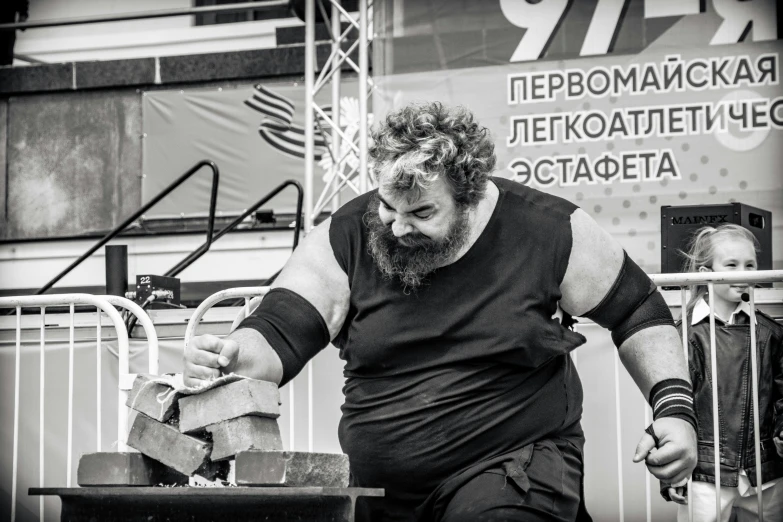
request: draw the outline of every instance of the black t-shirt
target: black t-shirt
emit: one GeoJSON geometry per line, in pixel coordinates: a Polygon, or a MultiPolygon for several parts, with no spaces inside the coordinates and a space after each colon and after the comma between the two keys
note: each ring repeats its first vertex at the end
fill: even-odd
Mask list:
{"type": "Polygon", "coordinates": [[[337,261],[349,278],[350,308],[342,329],[333,342],[345,361],[345,401],[339,432],[342,449],[349,455],[355,485],[387,488],[387,495],[420,499],[455,473],[573,426],[581,418],[582,388],[568,353],[585,341],[583,337],[563,327],[554,316],[561,296],[559,288],[566,271],[572,243],[570,217],[576,207],[567,201],[501,178],[492,178],[500,192],[497,205],[484,231],[466,254],[456,262],[436,270],[419,290],[407,294],[399,281],[382,278],[367,248],[367,232],[363,220],[372,192],[353,199],[332,216],[329,239],[337,261]]]}

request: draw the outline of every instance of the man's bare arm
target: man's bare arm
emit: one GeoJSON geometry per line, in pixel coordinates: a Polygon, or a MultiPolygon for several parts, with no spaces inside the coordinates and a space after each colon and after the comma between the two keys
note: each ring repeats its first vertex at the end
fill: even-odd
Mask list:
{"type": "MultiPolygon", "coordinates": [[[[623,249],[605,230],[600,227],[580,208],[572,216],[571,222],[573,241],[569,264],[561,286],[562,296],[561,307],[571,315],[581,316],[595,308],[609,291],[618,276],[623,260],[623,249]]],[[[619,349],[619,355],[623,364],[646,399],[655,384],[665,379],[676,378],[690,381],[679,335],[673,326],[653,326],[635,333],[623,342],[619,349]]]]}
{"type": "MultiPolygon", "coordinates": [[[[311,231],[294,252],[272,287],[291,290],[308,301],[322,317],[327,326],[330,340],[334,338],[340,330],[347,314],[349,299],[348,278],[335,259],[329,240],[329,227],[332,220],[327,220],[311,231]]],[[[283,376],[283,366],[280,358],[261,333],[251,328],[240,328],[223,339],[207,335],[195,337],[186,349],[184,365],[185,384],[195,385],[200,381],[217,377],[222,373],[235,373],[257,379],[280,383],[283,376]]]]}
{"type": "MultiPolygon", "coordinates": [[[[570,314],[578,316],[589,313],[600,305],[600,309],[605,310],[604,298],[609,295],[622,297],[624,284],[614,293],[613,288],[624,262],[624,254],[620,246],[583,211],[577,210],[571,218],[573,240],[569,264],[561,286],[562,297],[561,307],[570,314]]],[[[669,379],[680,379],[690,382],[679,336],[672,325],[649,323],[634,333],[632,329],[624,330],[622,319],[615,330],[631,333],[620,335],[619,357],[647,401],[654,385],[669,379]]],[[[686,483],[697,463],[696,436],[694,428],[687,420],[675,417],[660,417],[655,420],[652,427],[657,439],[647,432],[643,434],[638,444],[633,458],[634,462],[645,461],[650,472],[664,483],[676,488],[686,483]]],[[[612,298],[609,302],[620,302],[631,308],[628,300],[612,298]]],[[[636,281],[637,286],[626,297],[638,291],[638,283],[644,281],[636,281]]],[[[629,309],[627,318],[634,311],[629,309]]],[[[625,280],[628,285],[635,285],[625,280]]]]}

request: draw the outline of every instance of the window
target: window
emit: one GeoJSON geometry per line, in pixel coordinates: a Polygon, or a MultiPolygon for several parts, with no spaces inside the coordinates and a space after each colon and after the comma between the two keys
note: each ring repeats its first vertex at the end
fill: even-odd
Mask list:
{"type": "MultiPolygon", "coordinates": [[[[220,24],[286,18],[292,17],[293,15],[287,6],[278,6],[276,7],[261,9],[250,9],[243,11],[231,11],[201,14],[195,16],[195,26],[220,24]]],[[[194,7],[210,6],[242,3],[246,3],[252,0],[194,0],[194,7]]]]}

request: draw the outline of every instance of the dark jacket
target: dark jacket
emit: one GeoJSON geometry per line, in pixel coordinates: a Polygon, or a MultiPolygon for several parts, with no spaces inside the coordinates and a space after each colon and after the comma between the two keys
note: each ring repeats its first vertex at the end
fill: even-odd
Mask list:
{"type": "MultiPolygon", "coordinates": [[[[756,487],[756,471],[752,398],[750,321],[746,314],[739,313],[734,324],[726,324],[716,317],[715,328],[718,368],[718,399],[720,435],[721,486],[738,487],[739,470],[744,470],[752,485],[756,487]]],[[[768,316],[757,311],[756,339],[758,348],[760,430],[762,477],[763,484],[783,475],[783,458],[778,456],[772,438],[783,429],[783,326],[768,316]]],[[[693,480],[715,483],[713,413],[709,319],[688,327],[689,348],[689,369],[694,388],[695,407],[698,418],[698,463],[693,475],[693,480]]],[[[683,328],[679,320],[677,328],[683,328]]]]}

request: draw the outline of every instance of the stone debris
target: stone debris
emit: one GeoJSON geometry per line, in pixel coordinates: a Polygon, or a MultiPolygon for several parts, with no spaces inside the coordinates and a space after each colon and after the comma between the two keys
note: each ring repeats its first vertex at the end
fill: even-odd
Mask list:
{"type": "Polygon", "coordinates": [[[141,453],[92,453],[81,456],[76,479],[80,486],[183,486],[214,487],[237,486],[348,487],[349,459],[343,454],[311,453],[284,451],[277,419],[280,414],[280,399],[278,387],[273,383],[244,378],[232,374],[211,382],[202,389],[185,387],[180,376],[138,374],[126,404],[138,413],[128,434],[128,445],[141,453]]]}

